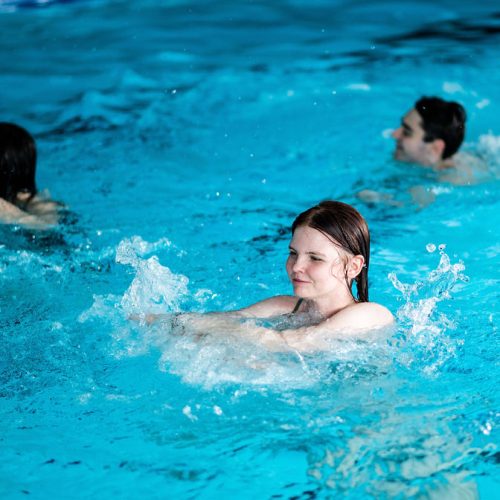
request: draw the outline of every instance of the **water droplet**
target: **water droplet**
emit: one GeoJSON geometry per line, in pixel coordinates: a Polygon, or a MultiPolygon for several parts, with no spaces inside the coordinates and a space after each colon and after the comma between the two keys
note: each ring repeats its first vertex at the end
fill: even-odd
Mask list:
{"type": "Polygon", "coordinates": [[[430,253],[433,253],[436,249],[436,245],[432,243],[428,243],[426,246],[426,250],[430,253]]]}

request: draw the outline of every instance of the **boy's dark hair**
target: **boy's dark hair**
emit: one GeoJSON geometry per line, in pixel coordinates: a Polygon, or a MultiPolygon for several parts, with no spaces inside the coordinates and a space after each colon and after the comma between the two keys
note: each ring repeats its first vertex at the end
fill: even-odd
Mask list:
{"type": "Polygon", "coordinates": [[[457,152],[464,139],[465,131],[466,112],[462,105],[456,102],[450,101],[446,101],[437,97],[428,97],[424,96],[415,103],[415,108],[422,119],[422,126],[425,132],[424,139],[425,142],[431,142],[437,139],[442,139],[446,145],[442,155],[443,159],[449,158],[457,152]]]}

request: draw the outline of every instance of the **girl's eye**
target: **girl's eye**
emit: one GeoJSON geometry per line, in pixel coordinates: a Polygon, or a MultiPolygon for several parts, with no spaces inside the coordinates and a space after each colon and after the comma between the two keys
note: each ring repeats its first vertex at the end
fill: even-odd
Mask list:
{"type": "Polygon", "coordinates": [[[322,261],[322,259],[318,257],[314,256],[311,256],[311,260],[316,261],[322,261]]]}

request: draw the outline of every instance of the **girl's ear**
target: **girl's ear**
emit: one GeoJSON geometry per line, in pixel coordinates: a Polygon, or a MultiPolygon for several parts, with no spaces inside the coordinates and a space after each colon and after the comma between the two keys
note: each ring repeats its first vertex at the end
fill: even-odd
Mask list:
{"type": "Polygon", "coordinates": [[[347,276],[351,279],[355,279],[361,272],[365,263],[365,258],[361,255],[356,255],[351,257],[348,264],[347,269],[347,276]]]}

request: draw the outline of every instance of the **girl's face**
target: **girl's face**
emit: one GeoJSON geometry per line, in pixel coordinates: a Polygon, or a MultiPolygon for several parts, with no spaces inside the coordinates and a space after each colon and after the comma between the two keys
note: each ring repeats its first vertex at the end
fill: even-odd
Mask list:
{"type": "Polygon", "coordinates": [[[346,265],[349,259],[348,253],[319,231],[308,226],[299,226],[295,231],[289,246],[290,252],[286,264],[287,273],[294,289],[294,294],[302,298],[310,299],[331,298],[346,293],[350,296],[350,291],[346,281],[346,265]]]}

